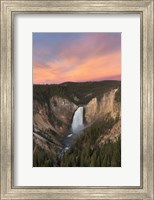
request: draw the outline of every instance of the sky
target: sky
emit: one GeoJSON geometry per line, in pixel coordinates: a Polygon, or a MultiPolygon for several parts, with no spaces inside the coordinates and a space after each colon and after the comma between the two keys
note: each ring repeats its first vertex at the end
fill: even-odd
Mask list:
{"type": "Polygon", "coordinates": [[[121,33],[83,33],[43,33],[33,33],[33,84],[57,84],[70,81],[73,82],[98,81],[103,80],[121,80],[121,33]]]}

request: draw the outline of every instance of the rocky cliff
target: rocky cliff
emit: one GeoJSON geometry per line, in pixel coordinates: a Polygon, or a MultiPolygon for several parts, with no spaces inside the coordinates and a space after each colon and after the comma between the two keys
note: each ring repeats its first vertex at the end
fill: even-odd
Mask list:
{"type": "Polygon", "coordinates": [[[56,96],[55,96],[50,99],[50,113],[51,111],[56,118],[57,119],[62,122],[62,126],[58,127],[57,125],[56,128],[60,133],[65,133],[70,127],[72,121],[73,115],[76,109],[77,109],[77,105],[76,105],[72,102],[71,102],[68,100],[67,99],[56,96]]]}
{"type": "Polygon", "coordinates": [[[120,116],[120,103],[116,101],[115,96],[118,89],[114,89],[110,91],[103,94],[101,98],[98,99],[97,97],[93,98],[85,107],[85,120],[87,124],[90,124],[101,117],[101,118],[107,114],[110,114],[114,119],[118,116],[120,116]]]}
{"type": "Polygon", "coordinates": [[[107,143],[112,143],[110,142],[115,143],[118,141],[118,140],[121,134],[121,120],[118,120],[118,122],[114,124],[114,125],[110,130],[109,129],[107,134],[105,134],[102,132],[101,136],[98,138],[97,143],[100,147],[101,146],[107,143]]]}
{"type": "Polygon", "coordinates": [[[63,134],[67,133],[67,132],[70,127],[70,126],[72,119],[74,113],[77,108],[77,106],[73,103],[68,100],[67,99],[56,96],[54,96],[49,99],[49,103],[50,104],[44,103],[44,105],[39,104],[37,101],[34,101],[33,116],[34,133],[35,132],[41,131],[45,132],[51,130],[57,133],[58,134],[63,134]]]}

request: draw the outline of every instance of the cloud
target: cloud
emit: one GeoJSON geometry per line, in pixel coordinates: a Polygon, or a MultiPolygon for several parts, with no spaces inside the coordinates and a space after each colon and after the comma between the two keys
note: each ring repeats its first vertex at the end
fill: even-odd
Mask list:
{"type": "Polygon", "coordinates": [[[120,34],[110,34],[94,33],[88,34],[84,33],[76,38],[74,37],[69,40],[67,37],[67,42],[60,38],[61,44],[60,42],[56,43],[55,41],[50,43],[46,43],[46,46],[42,45],[42,49],[41,47],[38,51],[38,44],[33,49],[33,83],[59,83],[67,81],[86,81],[95,80],[112,79],[116,79],[120,78],[121,74],[121,43],[120,34]]]}
{"type": "Polygon", "coordinates": [[[119,76],[120,78],[121,71],[120,67],[121,65],[120,56],[120,52],[117,52],[110,55],[102,56],[98,56],[90,58],[87,58],[84,62],[80,62],[79,64],[73,66],[74,62],[73,60],[64,60],[60,62],[55,63],[48,63],[48,68],[39,67],[35,66],[34,69],[35,69],[33,75],[34,79],[34,83],[59,83],[67,81],[82,81],[99,80],[106,79],[106,77],[112,77],[119,76]],[[68,67],[63,67],[66,65],[68,67]]]}

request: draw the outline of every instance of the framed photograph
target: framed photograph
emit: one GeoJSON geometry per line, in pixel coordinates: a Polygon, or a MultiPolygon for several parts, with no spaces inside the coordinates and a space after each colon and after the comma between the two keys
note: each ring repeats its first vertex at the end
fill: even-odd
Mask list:
{"type": "Polygon", "coordinates": [[[118,0],[114,1],[47,1],[43,0],[37,1],[30,0],[20,1],[1,1],[1,110],[1,147],[0,151],[1,159],[0,165],[1,169],[1,199],[43,199],[124,199],[153,200],[154,196],[153,183],[153,172],[154,168],[153,153],[153,74],[153,48],[154,44],[153,37],[153,0],[131,1],[118,0]]]}

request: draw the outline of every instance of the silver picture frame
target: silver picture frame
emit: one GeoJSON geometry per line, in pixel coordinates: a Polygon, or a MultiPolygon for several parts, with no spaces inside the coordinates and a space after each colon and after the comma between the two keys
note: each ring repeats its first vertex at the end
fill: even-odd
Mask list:
{"type": "Polygon", "coordinates": [[[1,112],[0,121],[1,121],[0,130],[1,135],[0,146],[0,152],[1,160],[0,164],[1,190],[1,199],[4,200],[39,199],[43,200],[50,199],[83,199],[87,200],[94,199],[114,199],[119,199],[150,200],[154,200],[154,168],[153,145],[154,147],[153,130],[154,121],[153,114],[153,93],[154,89],[153,80],[154,71],[153,60],[154,35],[153,32],[154,28],[153,23],[154,10],[153,5],[154,1],[152,0],[101,0],[90,1],[72,0],[67,0],[63,1],[59,0],[55,1],[37,0],[19,0],[13,1],[5,0],[1,0],[1,55],[0,92],[1,90],[0,98],[1,104],[0,108],[1,112]],[[139,14],[141,23],[141,38],[140,42],[141,62],[141,74],[140,76],[141,84],[140,88],[141,92],[141,105],[140,109],[141,117],[141,148],[140,150],[141,156],[140,160],[141,164],[141,185],[138,187],[128,186],[118,187],[110,186],[106,187],[102,186],[84,187],[67,187],[61,186],[47,187],[43,186],[37,187],[26,186],[16,187],[13,182],[14,176],[14,157],[13,153],[14,143],[14,110],[14,81],[13,77],[14,61],[13,57],[14,47],[14,38],[17,36],[13,34],[14,24],[14,16],[18,13],[32,13],[36,14],[49,13],[103,13],[111,14],[112,13],[127,14],[139,14]]]}

